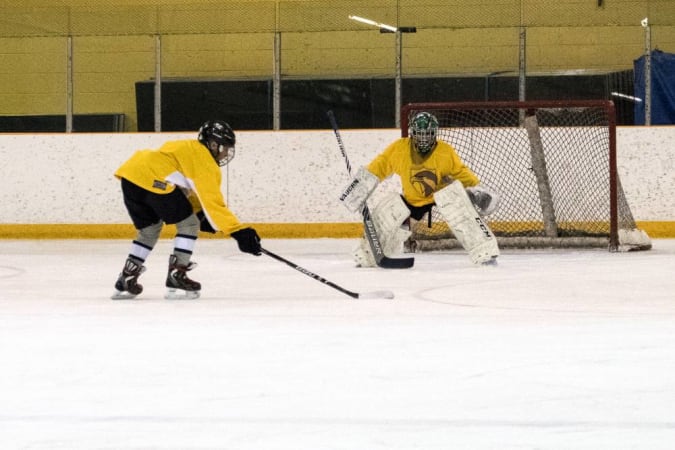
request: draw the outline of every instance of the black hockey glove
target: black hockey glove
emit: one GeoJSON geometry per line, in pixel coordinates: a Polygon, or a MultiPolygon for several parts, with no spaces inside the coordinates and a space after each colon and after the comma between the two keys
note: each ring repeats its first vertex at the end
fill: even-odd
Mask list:
{"type": "Polygon", "coordinates": [[[200,222],[200,231],[204,232],[213,233],[211,234],[216,233],[216,230],[212,227],[210,223],[206,217],[203,211],[198,211],[196,215],[200,222]]]}
{"type": "Polygon", "coordinates": [[[260,238],[257,233],[254,229],[249,227],[250,228],[245,228],[235,232],[231,233],[231,236],[237,241],[240,251],[258,256],[262,253],[261,251],[260,238]]]}

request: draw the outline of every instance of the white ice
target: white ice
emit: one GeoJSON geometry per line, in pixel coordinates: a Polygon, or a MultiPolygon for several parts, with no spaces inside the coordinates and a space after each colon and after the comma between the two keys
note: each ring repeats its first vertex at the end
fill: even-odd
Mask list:
{"type": "Polygon", "coordinates": [[[355,240],[267,240],[263,242],[268,249],[351,291],[366,292],[385,289],[395,292],[396,299],[353,299],[267,256],[255,257],[239,253],[231,240],[199,240],[194,258],[200,265],[190,274],[204,285],[200,300],[165,301],[163,282],[171,241],[161,241],[147,262],[148,271],[140,278],[146,290],[137,300],[115,301],[108,299],[131,243],[124,241],[0,241],[0,449],[294,449],[347,449],[351,450],[440,449],[675,449],[675,240],[655,240],[652,251],[618,254],[600,250],[503,251],[498,267],[473,268],[462,252],[417,255],[413,270],[354,269],[348,254],[355,240]]]}

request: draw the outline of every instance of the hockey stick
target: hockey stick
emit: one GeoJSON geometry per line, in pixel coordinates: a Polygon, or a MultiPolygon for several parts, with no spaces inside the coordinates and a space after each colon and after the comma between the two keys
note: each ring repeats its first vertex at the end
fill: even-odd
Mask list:
{"type": "MultiPolygon", "coordinates": [[[[414,257],[398,258],[390,258],[385,255],[379,239],[367,205],[365,203],[362,212],[365,230],[365,235],[374,256],[377,266],[384,268],[397,269],[411,268],[414,264],[414,257]]],[[[352,168],[345,149],[338,127],[336,119],[332,110],[328,110],[327,114],[337,140],[341,152],[346,164],[348,172],[351,177],[352,168]]]]}
{"type": "Polygon", "coordinates": [[[261,248],[261,252],[271,257],[288,265],[294,269],[312,278],[337,290],[353,298],[360,299],[372,299],[377,298],[394,299],[394,294],[390,291],[376,291],[365,293],[358,293],[350,291],[294,263],[282,257],[263,248],[261,248]]]}

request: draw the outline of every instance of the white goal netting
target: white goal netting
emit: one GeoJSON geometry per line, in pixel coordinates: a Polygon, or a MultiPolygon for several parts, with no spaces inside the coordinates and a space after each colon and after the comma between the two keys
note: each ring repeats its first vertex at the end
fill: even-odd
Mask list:
{"type": "MultiPolygon", "coordinates": [[[[577,101],[573,102],[508,102],[411,104],[404,107],[402,113],[402,135],[407,136],[408,118],[420,111],[429,111],[436,115],[440,123],[439,138],[453,145],[465,163],[479,176],[482,184],[501,194],[501,207],[486,219],[502,247],[606,247],[611,251],[642,250],[651,248],[651,241],[645,233],[637,228],[625,196],[617,173],[614,111],[612,103],[607,101],[577,101]]],[[[456,247],[452,232],[434,207],[429,217],[410,223],[413,234],[406,244],[407,251],[421,251],[445,249],[456,247]]]]}

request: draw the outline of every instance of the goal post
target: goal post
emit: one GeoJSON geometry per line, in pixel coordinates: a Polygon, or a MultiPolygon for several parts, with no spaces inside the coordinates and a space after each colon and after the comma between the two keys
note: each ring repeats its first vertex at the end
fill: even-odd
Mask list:
{"type": "MultiPolygon", "coordinates": [[[[401,134],[407,137],[409,120],[416,112],[425,111],[433,113],[439,121],[438,138],[451,144],[465,163],[478,175],[482,184],[498,192],[501,197],[500,208],[486,219],[502,247],[530,248],[545,247],[606,247],[611,251],[645,250],[651,248],[651,241],[645,232],[637,228],[618,176],[616,156],[616,125],[614,105],[611,101],[597,100],[571,101],[473,102],[445,103],[414,103],[403,106],[401,112],[401,134]]],[[[433,207],[430,215],[419,222],[411,221],[412,235],[406,245],[409,252],[447,249],[459,246],[438,211],[433,207]]]]}

